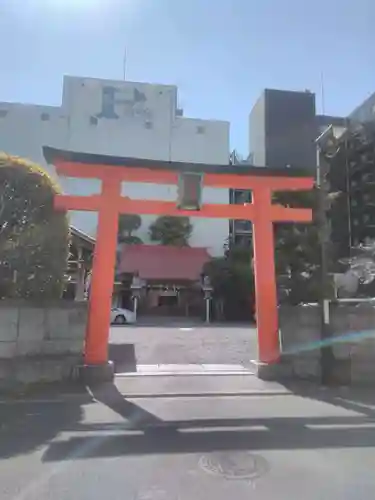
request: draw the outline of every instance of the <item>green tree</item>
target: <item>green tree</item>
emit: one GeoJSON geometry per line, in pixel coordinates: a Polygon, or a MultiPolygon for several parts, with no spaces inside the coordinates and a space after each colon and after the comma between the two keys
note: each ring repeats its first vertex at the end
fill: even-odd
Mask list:
{"type": "Polygon", "coordinates": [[[140,216],[136,214],[121,214],[119,217],[118,243],[135,244],[143,244],[142,240],[137,236],[133,235],[132,233],[140,228],[142,221],[140,216]]]}
{"type": "Polygon", "coordinates": [[[275,233],[275,261],[278,280],[288,292],[289,301],[293,303],[306,302],[318,300],[319,290],[320,246],[319,240],[318,227],[316,220],[317,196],[316,190],[310,191],[295,191],[279,192],[274,194],[274,202],[290,208],[311,208],[313,212],[313,222],[308,224],[286,223],[279,223],[274,225],[275,233]]]}
{"type": "Polygon", "coordinates": [[[54,195],[60,192],[59,188],[42,168],[26,160],[0,153],[0,298],[14,297],[23,298],[56,298],[61,297],[65,284],[65,279],[69,250],[69,221],[66,213],[54,209],[54,195]]]}
{"type": "Polygon", "coordinates": [[[193,227],[188,217],[160,216],[150,225],[149,232],[151,240],[158,242],[162,245],[181,246],[188,246],[189,239],[191,235],[193,227]]]}
{"type": "MultiPolygon", "coordinates": [[[[311,223],[305,224],[283,223],[275,224],[276,270],[278,275],[283,277],[288,289],[290,302],[294,303],[318,301],[321,296],[322,290],[322,279],[320,270],[321,256],[321,231],[319,221],[319,191],[315,188],[310,191],[291,191],[274,193],[274,203],[293,208],[312,208],[313,218],[311,223]]],[[[325,250],[329,273],[340,272],[342,266],[340,262],[342,255],[342,239],[343,227],[348,225],[344,207],[347,203],[342,191],[342,186],[337,183],[331,183],[329,191],[325,196],[324,203],[327,217],[330,221],[330,240],[325,246],[325,250]],[[337,236],[333,237],[332,229],[337,236]]],[[[329,173],[333,168],[332,158],[326,157],[329,162],[329,173]]]]}
{"type": "Polygon", "coordinates": [[[252,259],[252,249],[227,244],[224,257],[214,258],[204,266],[204,273],[209,276],[214,290],[214,298],[221,301],[223,305],[225,319],[230,320],[247,320],[253,317],[255,299],[254,282],[254,277],[251,263],[252,259]]]}

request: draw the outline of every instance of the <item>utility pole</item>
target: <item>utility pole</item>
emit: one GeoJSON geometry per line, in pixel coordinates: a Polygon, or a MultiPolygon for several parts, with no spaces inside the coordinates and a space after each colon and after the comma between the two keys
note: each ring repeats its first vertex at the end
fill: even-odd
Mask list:
{"type": "Polygon", "coordinates": [[[323,344],[320,349],[321,355],[321,379],[323,384],[328,384],[332,378],[332,373],[335,360],[331,344],[326,345],[325,342],[332,337],[332,332],[330,318],[330,301],[332,298],[332,280],[330,276],[330,248],[331,233],[330,222],[327,216],[327,212],[330,206],[328,174],[330,169],[330,161],[336,154],[338,150],[336,140],[333,133],[333,128],[331,124],[316,140],[317,152],[317,176],[316,180],[317,194],[317,200],[318,232],[320,244],[320,280],[321,294],[320,298],[321,316],[321,340],[323,344]],[[332,145],[337,150],[332,154],[332,145]]]}

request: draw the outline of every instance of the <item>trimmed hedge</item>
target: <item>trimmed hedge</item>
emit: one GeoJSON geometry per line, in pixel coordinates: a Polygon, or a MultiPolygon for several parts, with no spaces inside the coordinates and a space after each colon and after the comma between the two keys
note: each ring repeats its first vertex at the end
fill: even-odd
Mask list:
{"type": "Polygon", "coordinates": [[[64,289],[70,239],[69,220],[66,212],[56,211],[53,206],[55,194],[61,193],[60,188],[43,168],[27,160],[0,152],[0,298],[60,298],[64,289]]]}

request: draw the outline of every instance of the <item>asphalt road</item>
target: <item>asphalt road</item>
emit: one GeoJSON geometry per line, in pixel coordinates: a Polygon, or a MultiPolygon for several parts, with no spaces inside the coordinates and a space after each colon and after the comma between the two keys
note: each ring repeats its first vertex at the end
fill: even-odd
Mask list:
{"type": "MultiPolygon", "coordinates": [[[[5,500],[90,500],[97,498],[151,500],[226,500],[230,498],[268,500],[333,498],[343,500],[372,499],[375,488],[375,396],[371,394],[296,386],[291,388],[261,381],[249,374],[233,375],[178,375],[171,376],[118,376],[116,382],[87,393],[62,395],[47,393],[32,396],[34,400],[0,401],[0,499],[5,500]]],[[[111,328],[111,349],[121,373],[123,357],[128,345],[133,345],[138,364],[247,364],[256,357],[256,329],[240,326],[207,327],[171,324],[157,327],[146,326],[111,328]]]]}
{"type": "Polygon", "coordinates": [[[301,388],[290,390],[276,384],[264,383],[251,376],[123,377],[116,384],[96,389],[94,395],[56,396],[41,395],[32,401],[0,401],[0,499],[5,500],[88,500],[107,498],[113,500],[128,499],[149,500],[246,500],[289,500],[294,498],[356,500],[373,498],[375,489],[375,398],[368,394],[301,388]],[[227,396],[212,395],[225,385],[227,396]],[[195,396],[186,396],[186,390],[194,385],[195,396]]]}

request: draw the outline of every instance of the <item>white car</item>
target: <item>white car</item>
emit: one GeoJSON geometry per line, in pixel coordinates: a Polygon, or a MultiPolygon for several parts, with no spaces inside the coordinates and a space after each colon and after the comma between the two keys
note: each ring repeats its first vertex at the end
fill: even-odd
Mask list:
{"type": "Polygon", "coordinates": [[[111,310],[111,324],[123,325],[124,324],[131,323],[135,323],[136,319],[136,317],[134,312],[127,309],[126,309],[114,307],[111,310]]]}

